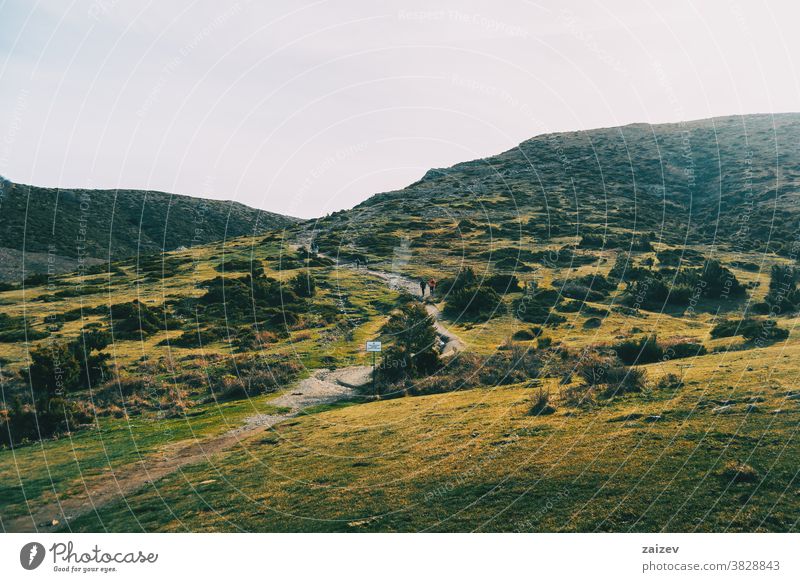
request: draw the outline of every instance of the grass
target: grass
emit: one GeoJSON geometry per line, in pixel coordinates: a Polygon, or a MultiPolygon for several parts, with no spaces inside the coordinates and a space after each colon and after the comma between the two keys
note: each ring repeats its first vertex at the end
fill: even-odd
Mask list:
{"type": "MultiPolygon", "coordinates": [[[[780,379],[764,389],[755,370],[747,373],[747,366],[762,357],[726,361],[722,355],[705,356],[686,373],[686,386],[676,394],[660,393],[621,399],[592,412],[575,412],[560,407],[553,416],[529,416],[537,390],[516,386],[370,403],[331,410],[278,426],[267,442],[256,436],[243,452],[231,452],[163,480],[156,488],[135,495],[105,510],[102,525],[90,515],[71,524],[77,530],[138,531],[139,525],[147,531],[683,531],[792,531],[796,529],[796,462],[800,447],[794,433],[800,414],[797,402],[788,403],[779,382],[792,376],[790,357],[771,369],[780,379]],[[733,461],[753,467],[760,478],[731,483],[724,469],[733,461]],[[730,364],[726,375],[747,374],[733,390],[708,370],[730,364]],[[732,414],[713,414],[703,401],[736,398],[732,414]],[[165,521],[152,510],[160,504],[160,494],[178,518],[165,521]],[[745,413],[747,399],[761,396],[760,413],[745,413]],[[188,487],[215,480],[187,495],[188,487]]],[[[678,364],[652,365],[652,374],[674,371],[678,364]]],[[[764,358],[773,358],[780,348],[766,348],[764,358]]]]}
{"type": "MultiPolygon", "coordinates": [[[[713,304],[700,304],[695,315],[641,311],[635,316],[616,311],[622,288],[590,307],[611,310],[596,329],[583,329],[591,314],[565,312],[563,325],[544,328],[543,337],[576,352],[591,346],[610,346],[623,339],[657,333],[660,340],[691,337],[709,348],[706,356],[646,365],[649,389],[579,409],[561,402],[562,387],[555,378],[511,386],[374,402],[346,401],[314,407],[203,463],[186,467],[95,513],[87,513],[62,527],[78,531],[394,531],[795,531],[798,506],[796,425],[800,419],[800,400],[791,399],[800,349],[798,318],[782,317],[779,325],[791,331],[788,340],[758,349],[746,344],[741,337],[711,339],[708,334],[719,317],[713,304]],[[541,390],[549,390],[553,414],[531,414],[541,390]],[[658,379],[673,373],[684,381],[681,386],[658,388],[658,379]]],[[[223,433],[256,413],[285,413],[269,404],[274,395],[216,404],[194,391],[186,417],[166,419],[153,412],[127,419],[99,416],[95,430],[81,430],[68,437],[0,451],[0,517],[4,521],[28,514],[26,503],[37,505],[82,491],[82,480],[146,459],[152,460],[174,443],[223,433]]],[[[161,280],[136,279],[132,264],[123,264],[124,276],[92,276],[91,284],[104,292],[41,301],[55,290],[78,284],[76,276],[64,276],[53,290],[43,286],[0,293],[0,311],[11,316],[26,315],[40,329],[49,314],[139,300],[149,305],[203,294],[203,283],[221,274],[216,268],[223,260],[255,258],[270,276],[286,281],[299,271],[275,271],[276,257],[295,250],[290,245],[245,237],[167,254],[178,259],[175,274],[161,280]]],[[[299,326],[264,347],[237,354],[237,358],[296,359],[307,370],[371,363],[362,345],[375,337],[400,296],[379,279],[353,269],[316,267],[311,270],[319,285],[311,309],[335,309],[337,322],[299,326]]],[[[234,349],[223,339],[195,349],[167,345],[183,331],[172,329],[138,340],[116,341],[109,349],[121,371],[136,375],[144,358],[159,382],[181,385],[181,373],[198,373],[231,360],[234,349]]],[[[404,263],[382,255],[371,257],[371,265],[417,277],[444,278],[469,265],[480,275],[493,272],[484,253],[488,246],[506,248],[510,243],[488,240],[478,230],[449,247],[417,239],[404,263]]],[[[508,347],[514,333],[533,327],[513,317],[513,294],[504,298],[509,313],[484,322],[444,321],[475,353],[486,354],[508,347]]],[[[614,263],[614,252],[601,250],[596,263],[575,268],[545,266],[518,276],[546,287],[555,280],[598,273],[605,276],[614,263]]],[[[28,349],[43,342],[0,345],[4,382],[24,366],[28,349]]],[[[764,298],[769,265],[760,273],[734,269],[740,281],[753,284],[752,301],[764,298]]],[[[53,336],[73,339],[87,322],[106,324],[103,315],[65,323],[53,336]]],[[[523,236],[519,248],[556,249],[570,242],[567,238],[542,243],[523,236]]],[[[715,252],[722,261],[762,262],[759,254],[715,252]]],[[[535,350],[538,339],[512,342],[535,350]]],[[[431,236],[447,235],[448,229],[441,223],[431,236]]],[[[636,254],[636,262],[655,256],[654,252],[636,254]]],[[[487,196],[484,203],[502,203],[503,197],[487,196]]]]}
{"type": "Polygon", "coordinates": [[[143,417],[122,418],[98,417],[98,425],[92,430],[81,430],[68,437],[20,446],[12,450],[0,450],[0,481],[3,501],[0,515],[3,521],[28,514],[27,504],[41,505],[82,490],[84,480],[145,458],[150,458],[165,447],[174,443],[216,435],[241,425],[246,417],[258,414],[277,414],[284,411],[268,404],[274,394],[244,401],[199,405],[191,410],[185,418],[158,419],[143,417]]]}

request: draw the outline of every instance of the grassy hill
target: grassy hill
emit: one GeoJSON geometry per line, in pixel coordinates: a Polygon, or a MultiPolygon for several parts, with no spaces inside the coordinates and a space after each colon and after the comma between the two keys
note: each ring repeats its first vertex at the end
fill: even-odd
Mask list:
{"type": "MultiPolygon", "coordinates": [[[[139,254],[167,251],[247,234],[257,234],[293,224],[296,219],[251,208],[237,202],[209,200],[154,191],[69,189],[45,188],[13,183],[0,178],[0,245],[15,268],[5,267],[0,273],[4,280],[19,280],[21,257],[20,252],[50,254],[63,262],[56,272],[64,272],[78,267],[78,259],[101,260],[120,259],[139,254]]],[[[27,274],[46,271],[47,265],[33,259],[27,267],[27,274]]]]}
{"type": "Polygon", "coordinates": [[[353,209],[273,231],[113,262],[101,272],[60,275],[40,284],[0,291],[0,443],[0,522],[4,529],[91,531],[797,531],[800,502],[798,476],[800,393],[795,383],[800,345],[800,276],[793,247],[800,116],[722,118],[664,126],[632,126],[534,138],[499,156],[432,171],[405,190],[376,195],[353,209]],[[252,415],[280,416],[285,397],[301,393],[318,371],[370,364],[364,342],[378,338],[385,342],[374,383],[356,388],[352,398],[304,409],[290,419],[252,428],[252,415]],[[443,358],[441,340],[405,352],[403,341],[429,326],[420,320],[402,330],[391,324],[421,304],[409,291],[432,277],[437,289],[423,304],[466,348],[443,358]],[[195,444],[209,453],[124,493],[100,491],[110,472],[125,476],[159,465],[195,444]],[[91,493],[97,510],[48,515],[44,524],[30,521],[31,507],[88,507],[91,493]],[[58,354],[64,390],[50,394],[52,354],[58,354]],[[237,436],[233,446],[216,446],[225,435],[237,436]]]}
{"type": "Polygon", "coordinates": [[[736,250],[790,254],[800,219],[797,194],[800,190],[800,114],[725,117],[675,124],[637,124],[614,128],[537,136],[502,154],[427,172],[421,180],[401,190],[376,195],[351,210],[337,213],[314,224],[328,250],[361,251],[384,257],[403,235],[414,245],[453,247],[465,238],[465,254],[484,248],[503,242],[542,245],[558,237],[590,235],[603,238],[599,246],[612,247],[630,245],[630,235],[650,235],[652,240],[675,245],[694,244],[736,250]],[[441,227],[452,233],[446,244],[433,241],[441,227]]]}

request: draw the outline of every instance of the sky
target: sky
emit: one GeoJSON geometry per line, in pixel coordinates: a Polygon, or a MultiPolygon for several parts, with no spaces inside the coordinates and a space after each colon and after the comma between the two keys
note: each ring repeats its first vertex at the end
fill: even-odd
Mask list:
{"type": "Polygon", "coordinates": [[[0,0],[0,174],[13,181],[44,186],[148,189],[236,201],[267,210],[309,219],[352,206],[375,193],[398,189],[420,178],[428,169],[500,153],[537,134],[648,122],[670,122],[722,115],[799,111],[800,87],[795,59],[800,59],[800,5],[793,1],[629,1],[321,0],[215,1],[79,0],[0,0]]]}

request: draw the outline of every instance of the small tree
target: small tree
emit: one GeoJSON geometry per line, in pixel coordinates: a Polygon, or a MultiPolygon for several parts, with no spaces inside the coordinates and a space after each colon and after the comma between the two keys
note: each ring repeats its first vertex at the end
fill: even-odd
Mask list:
{"type": "Polygon", "coordinates": [[[316,293],[316,283],[314,278],[310,272],[306,271],[307,272],[299,273],[290,280],[290,287],[297,296],[307,298],[313,297],[316,293]]]}
{"type": "Polygon", "coordinates": [[[80,382],[81,368],[73,350],[66,343],[55,343],[45,345],[36,350],[31,352],[31,364],[28,369],[26,375],[32,386],[37,398],[44,398],[48,400],[57,395],[73,389],[80,382]]]}
{"type": "Polygon", "coordinates": [[[430,373],[436,369],[439,361],[437,338],[433,317],[429,315],[423,306],[417,303],[407,303],[393,313],[382,329],[383,336],[388,336],[389,347],[384,353],[380,370],[383,377],[391,381],[398,380],[404,377],[412,377],[430,373]]]}

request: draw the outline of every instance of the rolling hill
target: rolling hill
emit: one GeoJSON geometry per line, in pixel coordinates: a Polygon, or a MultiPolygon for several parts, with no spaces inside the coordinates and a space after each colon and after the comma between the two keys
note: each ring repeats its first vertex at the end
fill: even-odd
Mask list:
{"type": "Polygon", "coordinates": [[[426,244],[422,235],[443,227],[463,235],[470,231],[491,245],[500,241],[546,243],[557,237],[591,235],[605,238],[603,246],[619,243],[617,234],[648,235],[654,241],[675,244],[696,244],[745,251],[791,254],[800,218],[800,114],[790,114],[725,117],[661,125],[640,124],[534,137],[499,155],[428,171],[422,179],[404,189],[375,195],[351,210],[334,214],[313,225],[330,250],[371,252],[378,257],[395,246],[400,229],[414,243],[426,244]],[[376,229],[386,239],[374,245],[376,229]]]}
{"type": "MultiPolygon", "coordinates": [[[[536,137],[498,156],[433,170],[404,190],[375,195],[353,209],[256,235],[252,231],[162,253],[112,260],[107,269],[63,275],[0,291],[0,525],[5,531],[582,531],[797,531],[800,392],[795,384],[800,353],[800,275],[795,256],[800,115],[720,118],[660,126],[639,125],[536,137]],[[383,341],[376,368],[364,343],[383,341]]],[[[153,248],[164,234],[159,222],[148,236],[153,248]]]]}
{"type": "Polygon", "coordinates": [[[26,254],[26,275],[46,271],[49,255],[57,273],[76,269],[80,257],[90,264],[142,254],[173,250],[246,234],[255,234],[295,224],[296,219],[251,208],[236,202],[211,200],[152,191],[68,189],[46,188],[13,183],[0,178],[0,252],[4,259],[0,280],[19,282],[23,258],[26,254]]]}

